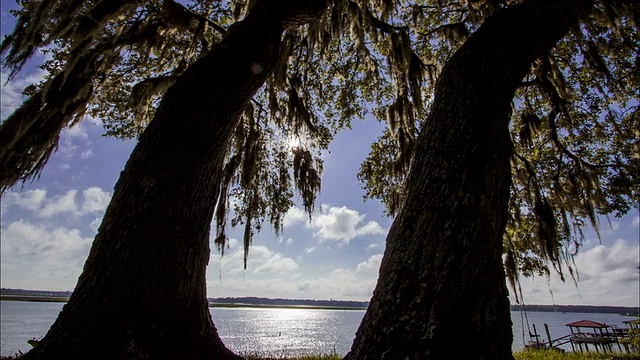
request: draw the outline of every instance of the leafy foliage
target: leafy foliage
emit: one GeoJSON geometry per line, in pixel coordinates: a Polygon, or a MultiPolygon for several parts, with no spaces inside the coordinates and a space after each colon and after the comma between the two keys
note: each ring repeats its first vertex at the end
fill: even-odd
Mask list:
{"type": "Polygon", "coordinates": [[[636,355],[640,355],[640,319],[636,319],[631,321],[631,326],[628,332],[627,337],[621,339],[620,342],[628,349],[636,355]]]}
{"type": "MultiPolygon", "coordinates": [[[[388,121],[388,130],[378,139],[358,175],[369,197],[381,199],[392,216],[398,209],[403,197],[403,182],[412,157],[413,144],[428,110],[438,74],[445,61],[488,16],[519,1],[511,0],[447,1],[433,0],[330,0],[326,13],[319,21],[285,32],[282,58],[263,90],[246,109],[228,154],[216,212],[217,244],[224,251],[227,224],[245,226],[245,252],[254,233],[268,220],[279,232],[284,213],[291,207],[296,190],[309,214],[320,186],[321,150],[326,149],[333,134],[370,111],[380,120],[388,121]],[[290,139],[299,139],[301,145],[289,147],[290,139]]],[[[638,5],[631,0],[597,0],[594,11],[554,51],[533,64],[514,100],[511,128],[514,147],[511,217],[505,237],[506,266],[511,278],[550,272],[547,261],[562,275],[564,263],[575,277],[570,257],[579,249],[586,225],[597,227],[597,215],[622,215],[638,205],[640,157],[640,121],[638,111],[639,66],[638,5]]],[[[85,114],[103,120],[107,135],[128,138],[141,134],[167,88],[197,59],[207,53],[252,6],[277,0],[197,0],[181,3],[170,0],[136,1],[76,0],[21,1],[15,31],[2,42],[3,65],[16,74],[37,49],[50,52],[52,58],[41,66],[50,73],[44,82],[25,89],[29,99],[0,126],[0,190],[38,174],[56,146],[61,129],[79,122],[85,114]]]]}
{"type": "MultiPolygon", "coordinates": [[[[505,266],[514,288],[519,273],[525,276],[550,274],[549,264],[563,277],[566,268],[574,279],[576,275],[572,258],[582,244],[584,227],[591,225],[598,231],[598,216],[612,214],[619,217],[638,207],[640,176],[640,146],[638,135],[638,56],[638,4],[622,1],[596,1],[596,6],[579,28],[574,29],[551,53],[538,59],[521,85],[513,102],[513,114],[511,124],[514,153],[512,161],[512,187],[509,224],[505,236],[505,266]]],[[[414,52],[425,62],[437,69],[448,57],[484,19],[498,9],[516,3],[508,1],[449,2],[419,1],[397,18],[412,29],[414,52]]],[[[384,134],[373,146],[371,153],[362,166],[359,175],[368,197],[381,199],[391,214],[397,210],[404,179],[403,174],[390,172],[394,162],[387,156],[398,151],[399,142],[389,142],[389,134],[384,134]]],[[[431,85],[423,92],[430,95],[431,85]]]]}
{"type": "MultiPolygon", "coordinates": [[[[253,6],[285,6],[283,1],[190,1],[187,6],[172,0],[141,2],[96,0],[84,2],[59,0],[46,2],[22,0],[15,31],[4,39],[0,48],[4,64],[14,76],[38,49],[51,53],[51,59],[41,66],[50,73],[44,81],[29,88],[27,101],[1,125],[0,142],[1,192],[18,181],[37,176],[56,147],[61,129],[78,123],[86,115],[102,119],[107,135],[124,138],[136,137],[144,130],[165,92],[197,59],[210,51],[224,35],[227,29],[244,16],[253,6]]],[[[379,61],[362,42],[362,29],[374,16],[354,2],[337,0],[322,20],[301,28],[293,27],[286,32],[280,61],[264,89],[247,108],[228,153],[216,214],[218,247],[225,249],[227,225],[244,225],[246,252],[253,234],[268,220],[279,232],[284,214],[291,206],[295,188],[300,195],[305,209],[311,214],[320,184],[322,165],[319,152],[325,149],[334,133],[365,113],[365,102],[385,102],[389,86],[377,65],[379,61]],[[294,147],[288,146],[289,139],[299,139],[301,145],[294,147]],[[359,41],[359,51],[353,53],[352,37],[359,41]]],[[[377,7],[388,10],[390,2],[380,2],[377,7]]]]}

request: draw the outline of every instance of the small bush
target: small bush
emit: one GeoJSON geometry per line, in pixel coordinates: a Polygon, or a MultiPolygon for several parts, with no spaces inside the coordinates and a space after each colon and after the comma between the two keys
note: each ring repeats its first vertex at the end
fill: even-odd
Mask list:
{"type": "Polygon", "coordinates": [[[640,356],[640,318],[633,321],[632,320],[632,324],[636,327],[629,330],[628,337],[621,340],[621,344],[633,351],[635,354],[640,356]]]}

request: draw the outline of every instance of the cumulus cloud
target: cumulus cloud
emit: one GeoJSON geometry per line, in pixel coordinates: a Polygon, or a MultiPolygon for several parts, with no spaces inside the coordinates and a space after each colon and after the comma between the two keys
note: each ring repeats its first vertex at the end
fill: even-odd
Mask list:
{"type": "Polygon", "coordinates": [[[254,296],[295,298],[334,299],[355,300],[364,301],[369,300],[376,282],[382,254],[377,254],[358,264],[353,267],[339,267],[331,269],[323,275],[314,277],[305,277],[297,273],[282,274],[278,276],[271,276],[266,278],[258,277],[250,273],[241,278],[225,278],[224,274],[220,279],[208,282],[208,296],[254,296]]]}
{"type": "Polygon", "coordinates": [[[106,209],[111,199],[111,193],[103,190],[98,187],[92,187],[83,191],[83,195],[84,201],[82,205],[82,213],[104,212],[106,209]]]}
{"type": "Polygon", "coordinates": [[[13,206],[30,211],[35,215],[42,218],[50,218],[57,215],[66,213],[76,216],[82,216],[87,214],[104,212],[111,198],[111,193],[105,191],[98,187],[92,187],[82,191],[82,198],[77,199],[78,190],[73,189],[69,190],[65,193],[51,197],[47,197],[47,192],[42,189],[36,189],[23,192],[8,192],[5,196],[4,204],[7,208],[13,206]]]}
{"type": "Polygon", "coordinates": [[[68,212],[73,213],[77,212],[78,206],[75,199],[78,190],[70,190],[65,194],[56,196],[46,203],[44,205],[39,212],[39,216],[44,217],[51,217],[56,214],[68,212]]]}
{"type": "Polygon", "coordinates": [[[323,205],[321,208],[321,213],[313,218],[313,228],[319,229],[313,234],[321,239],[333,239],[342,240],[347,242],[356,236],[356,227],[363,220],[364,216],[359,215],[357,211],[349,209],[345,206],[339,208],[323,205]]]}
{"type": "Polygon", "coordinates": [[[637,244],[633,245],[623,240],[618,240],[611,246],[600,245],[577,255],[576,260],[576,265],[579,271],[580,281],[586,283],[593,281],[609,283],[629,280],[632,279],[638,279],[638,272],[640,248],[637,244]]]}
{"type": "Polygon", "coordinates": [[[620,239],[609,245],[599,245],[579,253],[575,258],[575,262],[578,273],[577,286],[574,285],[570,279],[565,282],[561,281],[557,275],[552,274],[549,280],[542,278],[524,279],[522,284],[524,295],[524,300],[529,303],[551,304],[549,303],[566,304],[637,306],[640,289],[640,276],[638,272],[640,248],[637,242],[633,243],[620,239]],[[609,303],[603,304],[603,299],[608,299],[609,303]]]}
{"type": "MultiPolygon", "coordinates": [[[[360,236],[375,235],[381,235],[387,232],[375,221],[364,222],[365,215],[360,214],[358,211],[345,207],[333,207],[323,203],[319,211],[314,212],[311,222],[307,222],[306,226],[314,230],[313,235],[318,238],[321,242],[327,240],[339,241],[346,244],[356,237],[360,236]]],[[[285,222],[287,227],[302,223],[307,219],[306,215],[301,209],[294,207],[289,210],[285,217],[285,222]]]]}
{"type": "Polygon", "coordinates": [[[348,208],[345,206],[339,208],[322,205],[320,214],[314,215],[311,226],[315,229],[314,236],[318,237],[320,241],[327,240],[337,240],[346,243],[358,236],[373,235],[382,235],[386,232],[377,222],[371,221],[363,225],[365,216],[360,214],[356,211],[348,208]]]}
{"type": "Polygon", "coordinates": [[[233,239],[229,243],[229,252],[222,256],[212,257],[210,264],[210,268],[219,270],[221,274],[232,276],[245,273],[261,275],[277,275],[291,272],[298,269],[298,265],[294,260],[279,253],[274,252],[264,246],[252,246],[249,251],[246,273],[243,267],[244,250],[238,244],[237,240],[233,239]]]}
{"type": "Polygon", "coordinates": [[[37,289],[51,289],[51,285],[55,284],[55,289],[68,290],[72,289],[78,276],[81,272],[82,264],[88,254],[92,239],[83,237],[78,229],[70,229],[63,227],[48,227],[32,224],[23,220],[10,223],[7,227],[2,229],[1,255],[2,280],[3,286],[16,286],[37,289]]]}
{"type": "Polygon", "coordinates": [[[279,253],[274,253],[263,246],[262,249],[257,249],[264,251],[264,255],[258,255],[258,261],[252,264],[253,271],[251,272],[264,274],[265,273],[289,273],[299,268],[297,263],[293,259],[286,257],[279,253]]]}
{"type": "Polygon", "coordinates": [[[380,266],[383,254],[378,254],[370,257],[367,261],[359,263],[356,268],[356,273],[359,274],[369,275],[377,272],[380,266]]]}
{"type": "Polygon", "coordinates": [[[283,218],[283,227],[287,228],[303,222],[308,220],[308,215],[301,209],[297,207],[291,207],[287,212],[283,218]]]}
{"type": "Polygon", "coordinates": [[[17,206],[24,209],[34,212],[38,211],[41,207],[46,198],[46,191],[42,189],[33,189],[35,190],[30,190],[20,193],[9,191],[4,196],[3,204],[8,207],[11,206],[17,206]]]}
{"type": "Polygon", "coordinates": [[[376,235],[385,234],[386,232],[377,222],[373,221],[369,221],[368,223],[360,228],[359,227],[356,231],[357,236],[372,235],[376,235]]]}

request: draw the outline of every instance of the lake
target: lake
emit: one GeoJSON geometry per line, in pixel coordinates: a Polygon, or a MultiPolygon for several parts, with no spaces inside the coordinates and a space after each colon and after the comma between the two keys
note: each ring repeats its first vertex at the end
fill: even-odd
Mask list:
{"type": "MultiPolygon", "coordinates": [[[[350,347],[360,322],[364,314],[364,310],[339,310],[259,308],[211,308],[211,313],[220,335],[225,344],[234,351],[243,354],[258,353],[271,356],[333,353],[346,354],[350,347]]],[[[0,301],[0,354],[4,356],[27,350],[31,347],[25,342],[30,339],[42,337],[54,321],[62,307],[63,303],[0,301]]],[[[512,312],[514,336],[514,349],[522,349],[524,343],[529,341],[527,323],[531,325],[535,324],[542,340],[546,341],[543,323],[548,324],[553,339],[569,334],[567,323],[586,319],[608,324],[623,327],[623,321],[633,319],[615,314],[583,313],[526,312],[526,318],[522,312],[512,312]]],[[[570,350],[570,345],[566,345],[565,349],[570,350]]]]}

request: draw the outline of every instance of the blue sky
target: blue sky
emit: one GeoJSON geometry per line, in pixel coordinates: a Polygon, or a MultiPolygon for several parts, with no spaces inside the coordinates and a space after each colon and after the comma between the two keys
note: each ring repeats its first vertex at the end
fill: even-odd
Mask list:
{"type": "MultiPolygon", "coordinates": [[[[251,296],[296,298],[368,300],[376,281],[386,235],[392,220],[383,215],[383,208],[378,201],[365,201],[356,176],[359,165],[369,152],[369,145],[382,131],[382,124],[369,118],[353,123],[353,130],[338,134],[326,155],[321,193],[316,204],[316,211],[311,222],[299,207],[292,208],[285,218],[283,233],[278,237],[268,227],[256,235],[250,253],[247,270],[243,270],[241,242],[242,230],[232,231],[230,247],[222,258],[214,249],[208,269],[208,295],[212,297],[251,296]]],[[[75,127],[64,131],[57,152],[53,154],[40,178],[31,183],[14,186],[1,199],[1,229],[0,278],[2,287],[53,290],[72,290],[75,284],[116,181],[135,143],[101,136],[104,131],[98,121],[87,118],[75,127]]],[[[577,287],[571,280],[564,283],[554,274],[549,278],[524,279],[522,284],[525,301],[530,304],[576,304],[638,306],[640,299],[638,209],[621,219],[601,219],[601,243],[592,231],[587,232],[587,240],[576,260],[580,276],[577,287]]],[[[7,83],[6,70],[2,71],[2,95],[1,119],[5,119],[22,101],[20,94],[23,87],[40,79],[43,74],[32,66],[27,66],[15,79],[7,83]]],[[[13,22],[7,10],[15,4],[11,1],[2,0],[2,35],[12,30],[13,22]]],[[[42,55],[35,55],[34,62],[42,61],[42,55]]]]}

